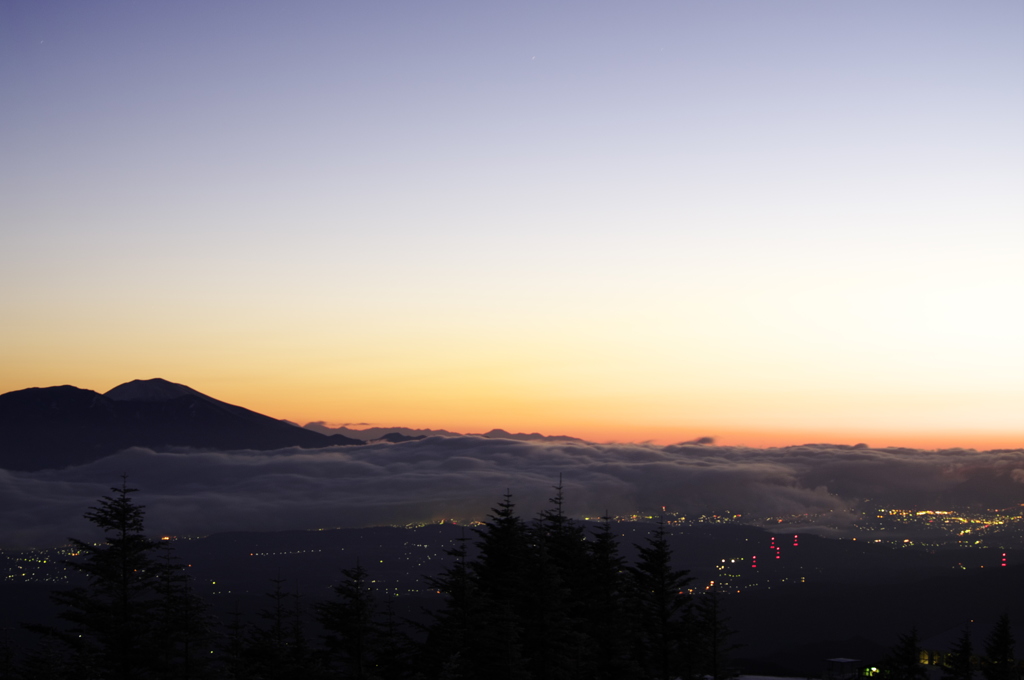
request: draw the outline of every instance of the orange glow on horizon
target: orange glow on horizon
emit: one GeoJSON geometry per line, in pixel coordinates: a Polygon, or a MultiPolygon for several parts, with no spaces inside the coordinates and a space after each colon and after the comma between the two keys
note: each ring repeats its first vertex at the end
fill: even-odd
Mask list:
{"type": "Polygon", "coordinates": [[[347,423],[323,418],[288,419],[303,425],[310,422],[323,422],[330,427],[346,426],[354,430],[376,427],[402,427],[414,429],[444,430],[466,434],[482,434],[497,428],[512,433],[538,433],[549,436],[562,435],[597,443],[649,443],[657,445],[667,445],[693,441],[705,437],[712,437],[716,445],[767,448],[815,444],[855,445],[863,443],[872,448],[903,447],[930,450],[959,448],[980,450],[1024,448],[1024,436],[1013,432],[938,432],[865,430],[861,431],[816,429],[760,430],[740,427],[694,428],[679,426],[651,426],[611,422],[600,424],[561,424],[556,421],[533,422],[509,418],[487,421],[447,418],[434,422],[424,422],[397,417],[347,423]]]}
{"type": "Polygon", "coordinates": [[[275,3],[249,3],[245,31],[227,31],[237,12],[227,3],[201,3],[170,23],[156,2],[126,14],[114,3],[65,3],[57,14],[44,3],[23,3],[17,38],[0,44],[15,69],[0,69],[0,91],[6,91],[4,224],[0,252],[0,393],[65,384],[102,393],[128,381],[161,378],[271,418],[480,433],[495,429],[613,442],[677,443],[709,437],[722,446],[774,447],[818,443],[916,448],[1021,449],[1024,443],[1024,279],[1021,59],[1020,3],[947,3],[927,16],[903,3],[813,3],[814,15],[754,2],[740,14],[728,3],[663,3],[637,17],[613,4],[588,12],[585,32],[573,7],[479,10],[408,2],[398,23],[389,4],[333,2],[283,16],[275,3]],[[97,40],[93,26],[115,31],[131,40],[97,40]],[[266,78],[253,64],[272,64],[266,78]]]}
{"type": "MultiPolygon", "coordinates": [[[[434,390],[422,380],[409,381],[352,379],[350,386],[274,379],[279,376],[229,376],[185,371],[159,376],[184,384],[213,398],[301,425],[320,420],[333,427],[401,427],[481,434],[497,428],[511,432],[570,436],[593,442],[672,444],[709,437],[722,446],[777,447],[816,443],[848,445],[863,443],[875,448],[900,447],[923,449],[1016,449],[1024,447],[1024,433],[1001,427],[938,427],[942,420],[929,412],[930,402],[907,418],[908,426],[901,429],[897,418],[885,417],[885,402],[859,415],[834,416],[847,402],[816,403],[805,395],[722,395],[707,391],[699,398],[665,394],[656,399],[633,394],[617,400],[606,394],[586,395],[581,388],[537,396],[529,389],[488,390],[476,385],[439,381],[434,390]],[[800,418],[820,426],[801,426],[800,418]],[[768,421],[774,418],[780,424],[774,428],[768,421]]],[[[148,372],[111,379],[81,373],[34,386],[70,384],[102,393],[129,379],[158,377],[148,372]]],[[[5,385],[1,392],[24,388],[20,385],[5,385]]]]}
{"type": "Polygon", "coordinates": [[[853,445],[866,442],[871,448],[901,447],[928,450],[960,448],[982,450],[1024,448],[1021,437],[1012,433],[1002,434],[952,433],[948,434],[910,433],[859,433],[811,431],[784,432],[735,430],[723,431],[716,435],[701,435],[670,428],[649,429],[622,427],[587,431],[568,428],[509,427],[499,424],[492,427],[463,428],[435,427],[428,429],[443,429],[459,432],[483,433],[492,429],[503,429],[512,433],[528,433],[539,432],[546,435],[566,435],[598,443],[649,443],[657,445],[669,445],[695,440],[704,436],[713,437],[716,445],[767,448],[816,444],[853,445]]]}

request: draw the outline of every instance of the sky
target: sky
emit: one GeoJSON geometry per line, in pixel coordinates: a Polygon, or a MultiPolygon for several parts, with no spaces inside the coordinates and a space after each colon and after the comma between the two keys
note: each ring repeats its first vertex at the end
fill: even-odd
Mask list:
{"type": "Polygon", "coordinates": [[[595,441],[671,443],[711,435],[722,444],[756,446],[827,442],[881,446],[1008,448],[1024,444],[1024,5],[1015,0],[641,2],[91,2],[10,0],[0,10],[0,392],[65,383],[102,392],[128,380],[161,377],[279,419],[483,431],[491,428],[578,436],[595,441]]]}

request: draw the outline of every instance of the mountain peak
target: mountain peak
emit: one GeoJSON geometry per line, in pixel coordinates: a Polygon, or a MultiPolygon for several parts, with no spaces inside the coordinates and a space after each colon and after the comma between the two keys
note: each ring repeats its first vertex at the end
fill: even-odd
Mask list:
{"type": "Polygon", "coordinates": [[[130,401],[153,402],[166,401],[188,395],[209,398],[189,387],[159,378],[145,380],[133,380],[117,386],[106,392],[104,396],[115,401],[130,401]]]}

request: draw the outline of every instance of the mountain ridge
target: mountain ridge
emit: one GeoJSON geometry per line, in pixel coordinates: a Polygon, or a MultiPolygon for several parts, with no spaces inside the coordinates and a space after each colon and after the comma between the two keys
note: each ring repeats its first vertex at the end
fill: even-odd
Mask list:
{"type": "Polygon", "coordinates": [[[314,421],[301,427],[324,434],[333,433],[364,440],[369,442],[382,440],[397,441],[393,435],[400,435],[407,440],[434,436],[451,437],[480,437],[492,439],[510,439],[522,441],[584,442],[587,440],[565,435],[545,435],[538,433],[511,433],[498,427],[485,433],[462,433],[439,429],[421,429],[401,427],[367,427],[363,429],[356,429],[345,426],[330,427],[323,421],[314,421]]]}
{"type": "Polygon", "coordinates": [[[270,450],[294,446],[302,448],[323,448],[340,445],[361,445],[366,442],[337,434],[325,435],[210,397],[189,387],[158,378],[123,383],[104,394],[67,385],[19,390],[0,395],[0,468],[17,471],[35,471],[84,464],[133,446],[161,449],[181,447],[220,450],[270,450]]]}
{"type": "Polygon", "coordinates": [[[160,401],[191,395],[212,402],[218,401],[189,387],[178,383],[174,383],[160,378],[153,378],[144,380],[137,379],[118,385],[102,394],[116,401],[143,401],[147,402],[160,401]]]}

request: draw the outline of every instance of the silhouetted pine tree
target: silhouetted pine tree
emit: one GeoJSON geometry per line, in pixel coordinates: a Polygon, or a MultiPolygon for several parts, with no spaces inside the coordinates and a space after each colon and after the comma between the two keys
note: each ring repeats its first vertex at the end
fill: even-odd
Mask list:
{"type": "Polygon", "coordinates": [[[530,530],[531,546],[529,580],[533,586],[526,594],[524,616],[524,647],[530,659],[530,668],[534,677],[540,680],[559,678],[570,680],[583,677],[593,653],[587,637],[582,631],[585,612],[584,592],[591,565],[584,531],[564,514],[564,491],[560,477],[554,497],[550,499],[551,507],[541,514],[530,530]]]}
{"type": "Polygon", "coordinates": [[[417,667],[428,678],[443,680],[538,680],[553,678],[608,680],[688,680],[705,671],[717,680],[735,676],[727,660],[731,634],[715,594],[703,599],[695,617],[687,571],[672,569],[672,554],[662,522],[639,549],[640,557],[635,567],[627,567],[607,517],[588,541],[586,532],[564,515],[564,492],[560,482],[550,506],[528,527],[517,515],[509,493],[476,531],[476,557],[470,560],[465,545],[447,551],[455,560],[441,575],[425,578],[426,583],[446,596],[445,605],[433,613],[417,667]]]}
{"type": "Polygon", "coordinates": [[[430,614],[432,623],[422,628],[428,636],[420,654],[420,663],[429,677],[442,677],[453,680],[463,677],[464,666],[463,651],[471,644],[472,630],[475,624],[473,617],[479,599],[475,584],[470,577],[467,564],[467,549],[465,544],[469,539],[462,537],[457,547],[446,550],[446,554],[454,558],[452,565],[439,575],[423,577],[426,584],[445,596],[445,605],[430,614]]]}
{"type": "Polygon", "coordinates": [[[638,616],[636,653],[643,677],[661,680],[670,680],[686,673],[689,662],[684,650],[685,634],[684,621],[691,605],[687,589],[690,579],[687,571],[672,569],[672,552],[667,540],[663,521],[659,521],[653,535],[648,537],[646,546],[637,545],[640,554],[637,565],[629,569],[638,616]]]}
{"type": "Polygon", "coordinates": [[[270,580],[273,585],[271,591],[264,594],[270,603],[257,613],[262,622],[252,627],[245,645],[245,655],[247,659],[250,673],[257,677],[268,680],[286,680],[292,677],[293,651],[291,647],[292,637],[292,609],[291,594],[284,589],[285,579],[279,577],[270,580]]]}
{"type": "Polygon", "coordinates": [[[1020,673],[1014,658],[1015,641],[1013,637],[1008,614],[1004,613],[1000,616],[985,642],[985,654],[982,660],[982,670],[985,680],[1018,680],[1020,673]]]}
{"type": "Polygon", "coordinates": [[[573,622],[569,616],[568,589],[564,584],[557,564],[550,553],[547,539],[541,535],[536,542],[529,565],[528,579],[531,585],[530,591],[524,593],[524,604],[522,621],[524,651],[529,660],[528,666],[535,680],[549,680],[553,678],[575,678],[584,659],[582,645],[575,634],[573,622]]]}
{"type": "Polygon", "coordinates": [[[738,674],[731,662],[731,655],[738,647],[731,641],[736,632],[728,626],[728,620],[723,612],[721,599],[717,591],[712,590],[699,595],[696,602],[696,612],[693,629],[687,642],[694,660],[696,675],[714,680],[726,680],[734,677],[738,674]]]}
{"type": "Polygon", "coordinates": [[[555,496],[549,500],[551,507],[541,513],[533,528],[534,542],[545,547],[552,566],[561,580],[566,592],[565,597],[570,617],[579,618],[585,608],[587,583],[584,576],[592,567],[586,533],[583,528],[564,514],[564,488],[560,477],[555,496]]]}
{"type": "Polygon", "coordinates": [[[493,509],[483,527],[474,530],[479,539],[476,543],[479,555],[470,565],[472,574],[482,592],[495,601],[522,603],[523,594],[528,591],[527,576],[530,558],[530,536],[527,526],[517,514],[509,492],[498,507],[493,509]]]}
{"type": "Polygon", "coordinates": [[[588,545],[590,557],[590,567],[587,573],[583,599],[586,605],[583,628],[590,642],[593,653],[589,670],[595,680],[629,680],[638,677],[638,669],[631,654],[635,641],[627,604],[628,588],[625,560],[619,553],[617,536],[611,530],[610,518],[605,516],[593,535],[593,539],[588,545]]]}
{"type": "Polygon", "coordinates": [[[261,680],[289,680],[295,678],[309,679],[317,677],[318,669],[306,640],[301,602],[297,593],[288,592],[284,587],[285,580],[279,577],[271,580],[273,587],[266,595],[269,605],[258,612],[258,617],[263,623],[252,626],[244,633],[239,628],[237,620],[229,627],[228,667],[235,677],[257,678],[261,680]]]}
{"type": "Polygon", "coordinates": [[[156,676],[162,680],[198,680],[215,676],[211,668],[211,652],[213,645],[213,620],[206,605],[192,590],[190,580],[184,572],[184,566],[176,561],[168,548],[161,546],[163,552],[160,578],[156,587],[159,600],[156,610],[155,632],[158,643],[157,648],[156,676]]]}
{"type": "Polygon", "coordinates": [[[973,658],[973,652],[969,629],[965,627],[961,636],[944,660],[944,671],[941,680],[972,680],[974,663],[973,658]]]}
{"type": "Polygon", "coordinates": [[[882,666],[884,674],[888,680],[925,680],[927,676],[926,669],[920,662],[920,648],[918,634],[915,626],[909,633],[900,636],[898,643],[889,653],[882,666]]]}
{"type": "Polygon", "coordinates": [[[531,586],[528,581],[530,562],[530,538],[528,528],[515,512],[510,493],[506,493],[502,502],[495,508],[482,527],[475,530],[479,539],[476,543],[478,557],[467,566],[479,596],[475,603],[472,617],[474,625],[469,646],[463,651],[467,677],[500,680],[524,680],[530,677],[523,651],[523,619],[531,586]]]}
{"type": "Polygon", "coordinates": [[[236,600],[235,609],[230,612],[226,630],[221,668],[226,677],[235,680],[240,680],[250,677],[249,662],[246,646],[247,641],[246,626],[242,619],[242,613],[236,600]]]}
{"type": "Polygon", "coordinates": [[[412,677],[414,652],[412,643],[405,631],[401,621],[395,613],[392,596],[387,596],[377,624],[376,639],[373,645],[373,669],[374,677],[380,680],[406,680],[412,677]]]}
{"type": "Polygon", "coordinates": [[[322,661],[310,646],[306,634],[306,623],[308,615],[297,589],[293,594],[293,609],[290,624],[290,633],[292,652],[291,656],[295,668],[308,680],[314,680],[323,676],[323,665],[322,661]]]}
{"type": "Polygon", "coordinates": [[[33,626],[28,627],[63,641],[72,654],[76,677],[84,679],[143,680],[152,676],[159,653],[156,636],[159,584],[165,570],[154,553],[159,544],[144,535],[144,506],[136,505],[130,495],[138,490],[127,487],[125,478],[121,486],[112,488],[113,496],[103,496],[96,507],[91,507],[84,517],[106,532],[106,543],[95,545],[76,539],[69,539],[82,559],[63,562],[70,568],[84,575],[88,585],[52,593],[51,599],[65,610],[59,615],[72,626],[66,630],[33,626]]]}
{"type": "Polygon", "coordinates": [[[358,563],[355,568],[342,570],[344,580],[334,588],[337,599],[322,603],[317,606],[317,618],[327,632],[325,639],[329,672],[333,672],[335,677],[357,680],[370,680],[374,660],[374,646],[377,631],[375,622],[376,606],[366,570],[358,563]]]}

